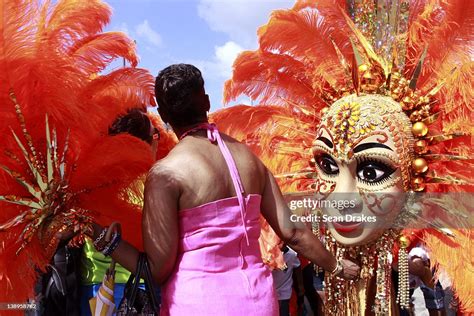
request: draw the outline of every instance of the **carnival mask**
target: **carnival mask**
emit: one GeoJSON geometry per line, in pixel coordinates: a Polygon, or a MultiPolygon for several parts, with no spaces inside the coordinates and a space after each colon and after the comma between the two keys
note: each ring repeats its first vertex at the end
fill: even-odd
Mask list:
{"type": "Polygon", "coordinates": [[[379,237],[394,224],[404,205],[404,192],[409,189],[410,177],[409,167],[412,155],[411,151],[413,140],[410,121],[398,103],[389,97],[378,95],[349,95],[338,100],[325,112],[315,139],[313,149],[314,158],[318,169],[318,192],[324,199],[339,201],[328,205],[340,205],[340,208],[326,206],[323,210],[331,235],[342,245],[361,245],[369,243],[379,237]]]}

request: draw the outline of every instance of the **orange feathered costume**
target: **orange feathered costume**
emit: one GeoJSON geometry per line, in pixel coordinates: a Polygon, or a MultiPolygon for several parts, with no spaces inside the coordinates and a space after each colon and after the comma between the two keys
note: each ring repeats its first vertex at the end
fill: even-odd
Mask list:
{"type": "MultiPolygon", "coordinates": [[[[116,32],[102,33],[103,27],[110,21],[111,9],[100,0],[77,1],[73,0],[48,1],[26,0],[6,0],[0,2],[0,132],[2,136],[0,149],[0,302],[23,302],[32,297],[38,269],[43,271],[49,262],[58,242],[55,235],[58,231],[72,227],[83,232],[91,219],[105,226],[114,220],[119,221],[124,225],[124,238],[141,249],[140,209],[126,198],[124,192],[128,185],[149,169],[153,162],[149,145],[129,135],[107,136],[108,127],[116,117],[131,108],[154,105],[153,78],[146,70],[137,68],[137,57],[133,41],[123,34],[116,32]],[[131,66],[111,70],[107,68],[116,58],[124,58],[131,66]]],[[[168,133],[162,131],[162,142],[166,143],[166,148],[160,148],[160,157],[171,147],[168,133]]]]}
{"type": "MultiPolygon", "coordinates": [[[[123,238],[142,249],[140,204],[135,200],[144,192],[130,184],[147,172],[153,162],[149,145],[129,135],[107,136],[108,127],[116,117],[130,108],[154,105],[153,77],[144,69],[135,68],[138,61],[133,41],[121,33],[113,32],[102,33],[103,27],[110,21],[111,9],[100,0],[86,1],[63,0],[53,4],[49,1],[26,0],[0,2],[0,103],[2,141],[0,147],[0,302],[22,302],[32,297],[38,270],[44,270],[50,260],[58,241],[55,234],[69,225],[81,230],[91,219],[103,225],[116,221],[122,222],[123,238]],[[118,58],[125,60],[132,66],[106,71],[111,62],[118,58]]],[[[177,139],[171,131],[164,129],[160,117],[149,114],[151,122],[161,132],[156,159],[161,159],[176,145],[177,139]]],[[[283,266],[274,234],[265,232],[270,228],[264,222],[264,231],[260,239],[263,253],[268,262],[283,266]]]]}
{"type": "MultiPolygon", "coordinates": [[[[236,106],[214,113],[214,120],[230,134],[250,145],[277,177],[284,192],[311,192],[315,169],[311,149],[315,134],[323,109],[342,96],[355,90],[344,90],[355,77],[350,65],[358,65],[360,57],[378,66],[379,60],[376,54],[385,54],[382,50],[374,51],[357,27],[346,14],[349,10],[348,5],[355,1],[323,0],[314,1],[298,0],[292,9],[274,11],[268,23],[258,30],[259,46],[257,50],[243,52],[235,61],[232,79],[226,82],[224,96],[226,103],[244,93],[261,106],[236,106]]],[[[428,192],[473,192],[473,133],[474,109],[472,105],[474,93],[473,84],[474,2],[467,0],[433,0],[409,1],[397,1],[404,13],[406,23],[395,39],[396,49],[390,51],[393,63],[387,66],[397,68],[404,77],[413,79],[417,91],[422,95],[430,92],[431,104],[430,114],[437,113],[430,122],[428,135],[449,135],[430,142],[430,153],[439,155],[430,164],[424,189],[428,192]]],[[[464,312],[474,312],[474,287],[473,236],[471,226],[462,224],[449,234],[444,234],[438,229],[424,230],[424,240],[430,249],[432,260],[440,265],[450,276],[464,312]]],[[[456,204],[440,205],[461,218],[472,218],[471,198],[466,195],[466,200],[456,204]]],[[[375,27],[371,19],[356,21],[358,26],[375,27]]],[[[358,6],[373,6],[378,1],[358,1],[358,6]]],[[[443,228],[443,218],[437,218],[429,221],[443,228]]],[[[361,80],[376,80],[369,74],[361,80]]]]}

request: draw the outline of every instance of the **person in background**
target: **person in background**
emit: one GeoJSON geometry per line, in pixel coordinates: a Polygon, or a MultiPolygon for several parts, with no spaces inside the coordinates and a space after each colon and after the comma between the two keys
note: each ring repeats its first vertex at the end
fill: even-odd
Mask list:
{"type": "MultiPolygon", "coordinates": [[[[57,248],[56,252],[49,266],[49,270],[40,276],[36,289],[39,308],[36,313],[29,313],[29,315],[66,315],[70,316],[91,315],[89,304],[89,299],[95,296],[103,280],[104,274],[110,264],[111,260],[95,250],[92,242],[87,239],[82,248],[72,247],[67,245],[72,235],[65,234],[57,248]]],[[[111,136],[123,133],[127,133],[144,141],[152,146],[152,150],[156,150],[158,132],[142,108],[136,108],[130,110],[124,115],[117,118],[110,127],[108,132],[111,136]]],[[[130,273],[119,265],[116,265],[114,301],[119,303],[123,295],[124,286],[129,277],[130,273]]]]}
{"type": "MultiPolygon", "coordinates": [[[[292,294],[294,279],[298,283],[295,287],[298,299],[298,310],[302,311],[304,299],[304,288],[302,284],[302,280],[301,265],[296,252],[285,245],[284,245],[282,249],[284,259],[286,266],[285,270],[276,269],[272,271],[273,280],[279,304],[279,316],[290,316],[290,301],[292,294]],[[303,302],[301,302],[301,298],[303,298],[303,302]]],[[[299,313],[300,316],[303,313],[299,313]]]]}
{"type": "Polygon", "coordinates": [[[442,316],[446,315],[446,311],[444,303],[445,294],[443,289],[439,280],[434,281],[433,271],[431,267],[430,259],[427,251],[421,244],[419,246],[412,248],[409,253],[409,269],[410,273],[409,277],[410,283],[410,296],[412,296],[415,289],[419,287],[423,294],[425,305],[428,310],[430,316],[434,316],[438,315],[442,316]]]}
{"type": "MultiPolygon", "coordinates": [[[[81,305],[81,316],[87,316],[91,315],[89,304],[91,298],[96,296],[104,277],[106,270],[109,266],[111,261],[110,257],[106,257],[95,249],[93,242],[87,238],[83,248],[81,282],[82,282],[81,305]]],[[[151,145],[156,151],[156,143],[159,135],[158,130],[154,128],[148,116],[144,113],[142,109],[135,108],[130,110],[124,115],[117,118],[110,127],[108,133],[113,136],[123,133],[127,133],[144,141],[151,145]]],[[[125,285],[130,275],[129,271],[117,264],[115,270],[115,277],[114,300],[117,306],[119,304],[123,296],[125,285]]],[[[139,205],[143,201],[137,201],[139,205]]]]}
{"type": "Polygon", "coordinates": [[[302,277],[302,284],[304,288],[304,296],[307,300],[312,311],[313,315],[323,315],[323,302],[317,291],[315,287],[315,282],[319,275],[320,274],[315,273],[314,265],[305,258],[299,255],[298,256],[301,263],[302,277]]]}
{"type": "MultiPolygon", "coordinates": [[[[312,311],[313,315],[323,315],[323,301],[319,295],[315,287],[315,282],[319,281],[318,276],[319,270],[323,270],[318,268],[318,273],[315,273],[315,265],[303,256],[301,254],[297,254],[301,264],[302,278],[302,285],[304,288],[304,296],[307,300],[312,311]]],[[[316,234],[315,230],[319,230],[319,223],[307,223],[307,227],[313,230],[316,234]]],[[[303,210],[302,216],[307,216],[311,214],[311,212],[307,210],[303,210]]],[[[324,238],[320,238],[320,242],[324,243],[324,238]]],[[[318,290],[322,290],[322,283],[321,286],[318,290]]]]}

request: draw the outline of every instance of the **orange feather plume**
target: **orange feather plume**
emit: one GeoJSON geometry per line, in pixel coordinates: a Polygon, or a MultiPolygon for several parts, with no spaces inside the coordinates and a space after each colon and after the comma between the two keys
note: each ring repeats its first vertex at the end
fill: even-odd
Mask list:
{"type": "Polygon", "coordinates": [[[435,234],[427,235],[425,239],[426,244],[430,251],[432,259],[432,264],[436,265],[442,268],[453,282],[453,289],[456,296],[461,299],[460,313],[471,314],[474,310],[474,263],[472,255],[474,251],[472,242],[474,238],[472,230],[455,230],[456,238],[448,242],[444,238],[440,239],[435,234]]]}
{"type": "MultiPolygon", "coordinates": [[[[369,43],[346,15],[348,1],[335,1],[327,0],[315,1],[299,0],[291,9],[274,11],[268,23],[258,30],[259,46],[257,50],[243,52],[234,62],[232,78],[225,83],[224,100],[229,102],[244,94],[262,105],[251,107],[238,106],[225,109],[215,114],[214,118],[221,129],[228,124],[227,132],[250,145],[272,172],[276,173],[284,192],[307,191],[312,181],[308,173],[316,171],[309,165],[312,156],[309,152],[320,117],[321,110],[331,104],[325,96],[346,86],[352,81],[349,62],[356,59],[350,41],[365,61],[376,58],[369,43]]],[[[425,94],[433,90],[434,97],[433,112],[438,112],[440,118],[430,126],[430,135],[440,135],[455,133],[465,135],[429,147],[434,153],[445,155],[456,155],[469,159],[459,160],[443,159],[430,163],[430,172],[448,181],[427,184],[426,192],[473,192],[473,167],[474,113],[472,103],[474,95],[473,82],[474,2],[466,0],[409,0],[408,28],[397,40],[402,40],[407,51],[398,51],[404,61],[404,68],[399,70],[410,80],[426,48],[426,54],[415,89],[425,94]]],[[[466,276],[473,274],[469,265],[456,265],[456,271],[448,267],[447,254],[456,262],[463,262],[467,252],[468,258],[472,257],[471,247],[465,246],[472,242],[472,233],[461,233],[457,247],[444,236],[426,231],[427,244],[432,247],[432,254],[450,275],[466,312],[473,312],[470,286],[462,286],[466,276]]],[[[391,59],[383,66],[388,68],[391,59]]],[[[473,214],[464,212],[463,216],[473,214]]]]}
{"type": "MultiPolygon", "coordinates": [[[[96,0],[85,1],[67,0],[53,1],[21,0],[0,0],[0,131],[3,137],[0,146],[0,282],[0,302],[21,302],[32,297],[38,270],[44,271],[51,258],[57,242],[55,235],[61,226],[53,225],[74,215],[68,225],[79,228],[82,221],[88,217],[106,226],[116,219],[122,223],[124,237],[141,249],[140,208],[129,198],[129,186],[149,169],[153,162],[150,146],[136,138],[124,135],[107,136],[109,125],[129,108],[153,106],[153,78],[146,70],[135,68],[138,61],[133,41],[124,34],[115,32],[102,33],[102,29],[110,20],[111,10],[104,2],[96,0]],[[107,69],[115,58],[123,58],[132,66],[114,70],[107,69]],[[17,200],[23,205],[11,204],[17,200]]],[[[165,137],[168,149],[170,140],[165,137]]]]}

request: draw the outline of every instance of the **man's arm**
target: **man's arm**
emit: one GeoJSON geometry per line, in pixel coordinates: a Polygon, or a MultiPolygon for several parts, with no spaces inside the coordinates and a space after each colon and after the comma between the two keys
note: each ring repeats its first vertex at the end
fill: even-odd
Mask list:
{"type": "MultiPolygon", "coordinates": [[[[144,248],[147,255],[153,277],[156,282],[161,283],[165,281],[173,269],[176,260],[178,241],[178,208],[179,190],[176,180],[169,175],[173,174],[166,167],[156,164],[150,171],[147,177],[145,187],[144,206],[142,223],[143,233],[144,248]]],[[[126,241],[122,239],[118,246],[111,255],[112,258],[126,269],[133,273],[136,272],[138,257],[138,250],[126,241]]],[[[91,237],[94,241],[100,235],[103,229],[100,225],[93,223],[93,233],[91,237]]],[[[67,238],[66,234],[63,238],[67,238]]]]}
{"type": "Polygon", "coordinates": [[[142,228],[143,232],[144,249],[148,256],[153,276],[158,283],[163,283],[170,275],[174,267],[176,259],[177,253],[179,235],[178,216],[178,205],[180,193],[179,184],[175,176],[176,172],[158,162],[151,170],[146,180],[142,228]]]}
{"type": "MultiPolygon", "coordinates": [[[[265,172],[265,185],[262,200],[262,213],[276,233],[286,244],[299,253],[328,272],[332,271],[336,268],[337,262],[333,255],[326,249],[318,238],[302,223],[290,221],[291,212],[286,203],[273,175],[266,169],[265,172]]],[[[342,276],[346,278],[355,278],[359,272],[359,267],[353,263],[347,260],[342,260],[343,268],[342,276]]]]}

